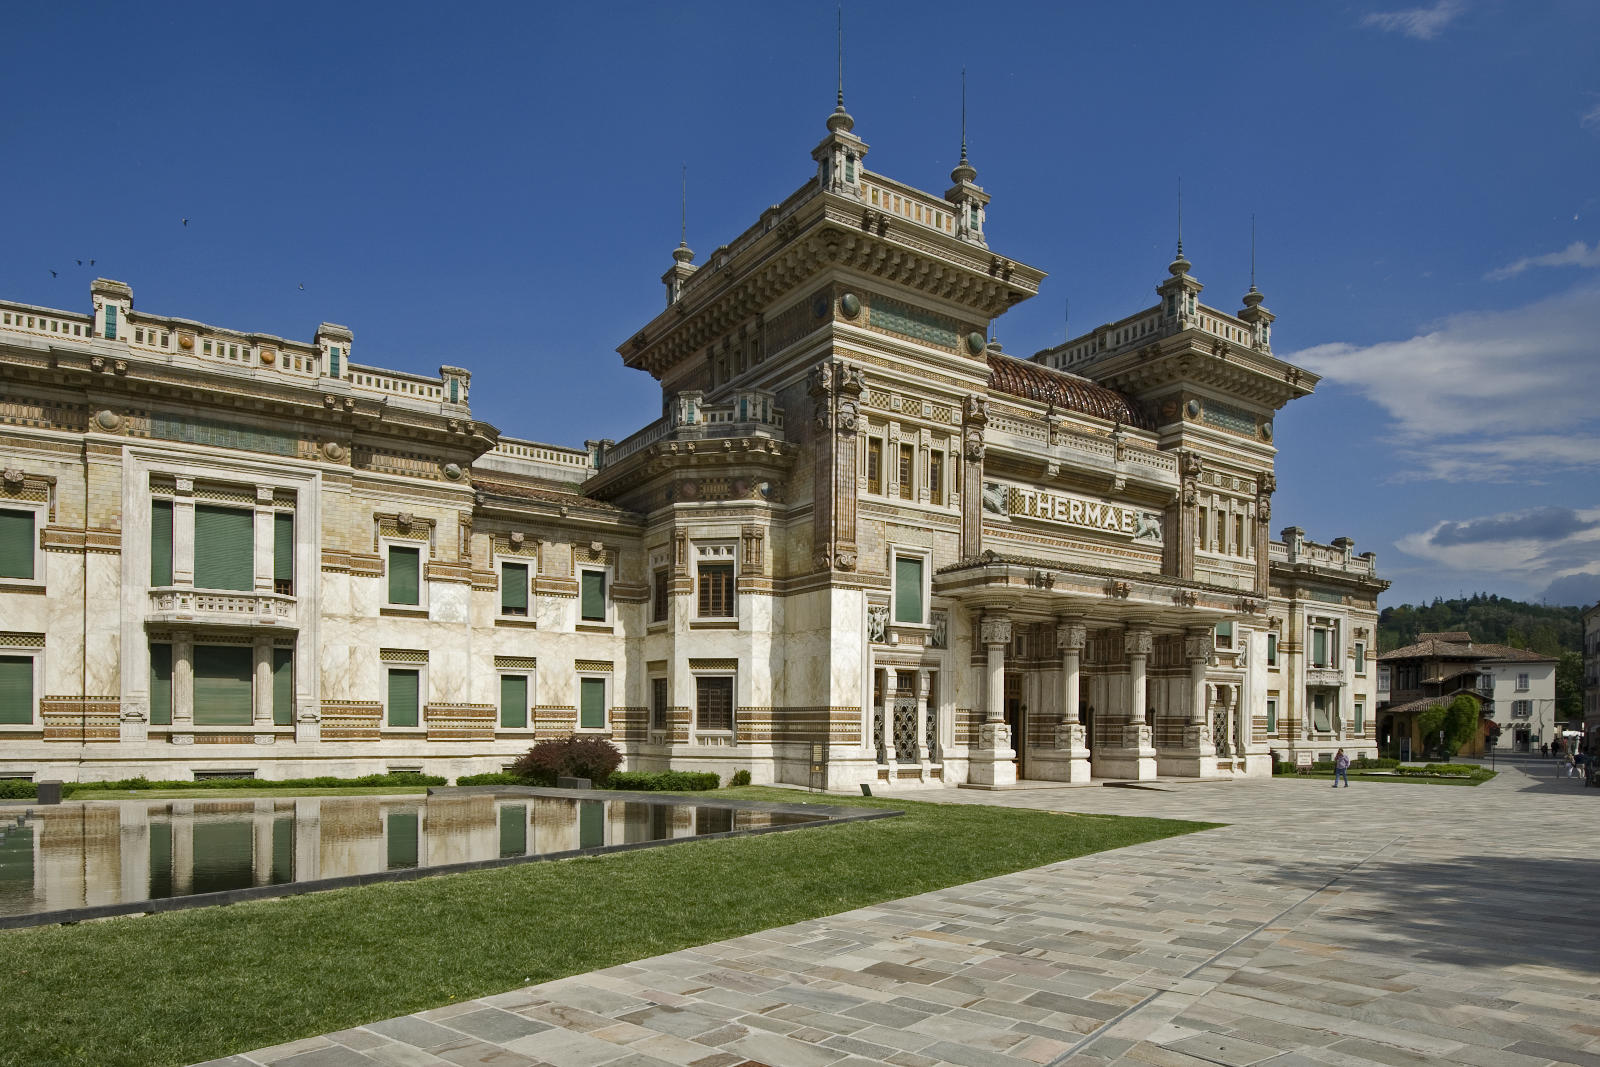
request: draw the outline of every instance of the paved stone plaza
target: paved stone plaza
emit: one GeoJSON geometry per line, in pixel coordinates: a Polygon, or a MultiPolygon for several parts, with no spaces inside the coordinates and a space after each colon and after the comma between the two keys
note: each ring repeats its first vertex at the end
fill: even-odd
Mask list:
{"type": "Polygon", "coordinates": [[[1024,1067],[1052,1063],[1349,1064],[1600,1065],[1600,951],[1592,914],[1600,905],[1600,792],[1554,777],[1549,763],[1502,764],[1501,777],[1479,788],[1363,783],[1333,793],[1326,782],[1267,780],[1184,784],[1155,789],[1098,788],[941,792],[917,798],[1102,814],[1154,815],[1229,822],[1224,828],[1080,858],[213,1062],[228,1067],[346,1067],[545,1063],[560,1067],[734,1067],[748,1061],[784,1067],[889,1063],[904,1067],[1024,1067]]]}

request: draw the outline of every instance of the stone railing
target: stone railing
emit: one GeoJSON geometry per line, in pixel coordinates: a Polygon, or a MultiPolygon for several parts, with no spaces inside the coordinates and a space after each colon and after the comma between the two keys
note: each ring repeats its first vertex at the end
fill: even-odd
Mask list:
{"type": "Polygon", "coordinates": [[[287,595],[261,592],[220,592],[168,587],[149,590],[147,622],[162,624],[188,623],[202,625],[268,625],[281,628],[295,628],[295,598],[287,595]]]}
{"type": "Polygon", "coordinates": [[[864,205],[871,208],[949,235],[955,235],[957,207],[944,200],[871,174],[864,174],[861,181],[864,205]]]}
{"type": "Polygon", "coordinates": [[[1340,670],[1329,668],[1319,668],[1311,667],[1306,670],[1306,682],[1308,686],[1337,687],[1344,685],[1344,676],[1340,670]]]}
{"type": "Polygon", "coordinates": [[[93,337],[93,317],[35,307],[19,303],[0,301],[0,332],[44,339],[60,338],[89,339],[93,337]]]}

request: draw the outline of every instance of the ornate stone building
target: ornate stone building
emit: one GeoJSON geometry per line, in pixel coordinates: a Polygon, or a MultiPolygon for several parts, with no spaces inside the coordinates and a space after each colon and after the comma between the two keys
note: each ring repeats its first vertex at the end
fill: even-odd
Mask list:
{"type": "Polygon", "coordinates": [[[874,173],[841,103],[803,185],[701,264],[681,245],[665,275],[666,308],[619,347],[624,363],[661,381],[662,416],[625,440],[571,449],[508,438],[472,417],[466,369],[423,376],[352,363],[352,331],[324,323],[308,343],[144,313],[122,282],[96,281],[88,313],[0,304],[0,774],[76,779],[253,772],[263,777],[417,768],[450,775],[500,768],[535,739],[590,731],[615,740],[633,768],[749,769],[755,779],[845,788],[1268,774],[1272,759],[1374,750],[1367,662],[1383,581],[1345,539],[1314,545],[1296,527],[1270,539],[1275,414],[1318,380],[1271,354],[1272,315],[1253,285],[1235,314],[1208,307],[1180,247],[1150,307],[1023,361],[988,340],[988,323],[1037,291],[1043,273],[989,248],[987,196],[965,154],[941,197],[874,173]]]}

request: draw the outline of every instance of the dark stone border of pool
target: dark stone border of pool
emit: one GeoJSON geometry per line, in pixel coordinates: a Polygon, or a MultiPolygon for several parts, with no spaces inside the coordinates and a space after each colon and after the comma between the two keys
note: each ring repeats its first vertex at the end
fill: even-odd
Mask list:
{"type": "MultiPolygon", "coordinates": [[[[820,816],[816,822],[754,828],[655,841],[621,843],[553,853],[497,858],[436,866],[411,868],[183,896],[0,917],[0,930],[72,923],[274,899],[317,892],[580,857],[779,832],[812,829],[900,816],[902,811],[815,804],[716,799],[703,793],[673,794],[503,786],[430,787],[427,796],[487,794],[706,806],[773,813],[820,816]]],[[[415,798],[415,794],[396,795],[415,798]]]]}

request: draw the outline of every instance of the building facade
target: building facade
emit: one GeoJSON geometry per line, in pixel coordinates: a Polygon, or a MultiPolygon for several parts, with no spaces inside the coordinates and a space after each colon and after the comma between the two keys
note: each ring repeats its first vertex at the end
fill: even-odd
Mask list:
{"type": "Polygon", "coordinates": [[[1558,659],[1506,645],[1474,641],[1468,631],[1421,633],[1415,643],[1383,654],[1380,659],[1380,738],[1386,750],[1405,758],[1419,758],[1436,743],[1420,735],[1416,716],[1433,705],[1447,705],[1459,694],[1467,694],[1478,704],[1482,728],[1460,752],[1464,755],[1486,755],[1491,737],[1500,751],[1529,752],[1553,741],[1561,728],[1556,719],[1555,678],[1558,659]]]}
{"type": "Polygon", "coordinates": [[[865,169],[867,148],[842,105],[829,118],[807,182],[701,264],[681,245],[664,277],[667,307],[618,348],[624,364],[661,382],[662,415],[628,438],[573,449],[510,438],[472,416],[467,369],[419,375],[353,362],[354,333],[325,322],[307,343],[143,312],[123,282],[96,281],[84,312],[0,304],[0,774],[73,779],[249,773],[269,778],[418,768],[449,775],[498,769],[538,739],[587,732],[613,739],[634,769],[750,770],[754,779],[840,788],[1269,774],[1273,760],[1375,752],[1376,563],[1345,539],[1318,545],[1293,526],[1270,538],[1276,414],[1318,379],[1271,354],[1272,314],[1253,285],[1236,313],[1206,305],[1180,245],[1151,306],[1024,361],[988,339],[988,323],[1037,291],[1043,273],[989,248],[987,196],[965,154],[941,197],[865,169]]]}
{"type": "Polygon", "coordinates": [[[1583,699],[1585,740],[1591,753],[1600,752],[1600,602],[1583,611],[1583,699]]]}

